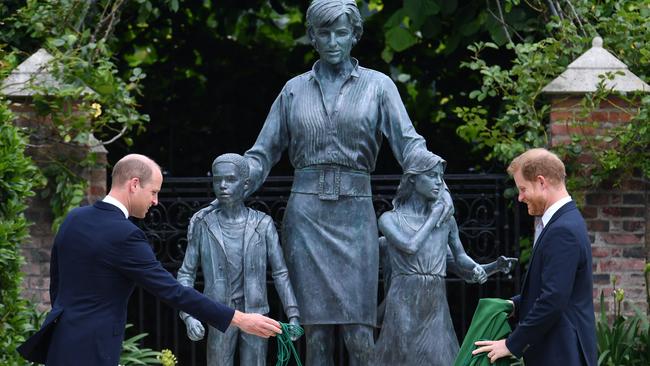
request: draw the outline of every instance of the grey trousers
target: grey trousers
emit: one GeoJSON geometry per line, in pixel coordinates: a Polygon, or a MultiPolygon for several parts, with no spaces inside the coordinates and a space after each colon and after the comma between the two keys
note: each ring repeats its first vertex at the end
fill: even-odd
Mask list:
{"type": "MultiPolygon", "coordinates": [[[[267,346],[268,348],[267,339],[242,332],[238,328],[231,326],[223,333],[216,329],[210,327],[207,342],[207,366],[234,366],[234,359],[236,347],[239,345],[239,357],[241,366],[266,366],[267,346]]],[[[243,311],[243,299],[234,301],[233,306],[236,310],[243,311]]]]}

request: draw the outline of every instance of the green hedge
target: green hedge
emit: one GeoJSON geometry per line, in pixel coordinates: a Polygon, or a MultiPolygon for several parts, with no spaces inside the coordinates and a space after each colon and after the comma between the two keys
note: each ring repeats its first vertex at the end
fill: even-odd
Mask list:
{"type": "Polygon", "coordinates": [[[27,199],[34,194],[34,189],[44,183],[44,179],[35,165],[25,154],[27,139],[20,129],[11,124],[13,117],[6,102],[0,99],[0,269],[0,338],[0,365],[23,365],[27,363],[16,353],[16,348],[33,328],[36,320],[33,307],[24,299],[20,298],[20,289],[22,278],[19,266],[24,262],[19,252],[19,246],[28,236],[28,223],[24,215],[27,199]]]}

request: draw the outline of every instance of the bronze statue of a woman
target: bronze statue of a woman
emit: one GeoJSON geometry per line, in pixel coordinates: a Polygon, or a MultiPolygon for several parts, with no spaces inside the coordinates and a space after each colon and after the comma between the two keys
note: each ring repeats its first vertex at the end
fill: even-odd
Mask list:
{"type": "MultiPolygon", "coordinates": [[[[274,102],[254,146],[244,154],[250,166],[251,192],[259,187],[286,149],[295,171],[293,185],[283,221],[282,246],[307,337],[307,365],[333,365],[334,333],[337,326],[341,326],[352,366],[370,364],[373,350],[373,328],[376,322],[378,275],[378,234],[371,194],[370,173],[374,170],[383,135],[387,139],[395,157],[404,169],[407,157],[419,150],[426,150],[425,140],[415,131],[393,81],[382,73],[360,66],[358,61],[350,56],[351,50],[360,38],[363,30],[361,16],[354,0],[314,0],[307,10],[307,29],[309,37],[320,57],[311,70],[288,81],[274,102]]],[[[443,189],[440,204],[443,208],[436,222],[448,218],[453,209],[449,193],[443,189]]]]}

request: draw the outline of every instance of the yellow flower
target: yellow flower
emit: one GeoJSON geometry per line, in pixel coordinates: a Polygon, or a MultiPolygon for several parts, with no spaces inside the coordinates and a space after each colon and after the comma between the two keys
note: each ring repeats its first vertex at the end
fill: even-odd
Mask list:
{"type": "Polygon", "coordinates": [[[93,111],[93,117],[95,118],[99,117],[102,113],[101,104],[97,103],[93,103],[91,104],[91,108],[93,111]]]}
{"type": "Polygon", "coordinates": [[[161,355],[156,358],[161,362],[162,366],[173,366],[177,364],[177,360],[175,356],[170,349],[164,349],[161,351],[161,355]]]}

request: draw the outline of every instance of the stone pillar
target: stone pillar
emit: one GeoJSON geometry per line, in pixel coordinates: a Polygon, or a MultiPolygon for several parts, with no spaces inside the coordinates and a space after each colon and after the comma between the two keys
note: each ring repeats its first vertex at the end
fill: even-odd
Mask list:
{"type": "MultiPolygon", "coordinates": [[[[50,117],[38,114],[33,104],[34,86],[56,86],[58,83],[48,71],[52,56],[41,49],[16,68],[3,82],[0,91],[11,101],[10,108],[15,116],[15,125],[29,129],[30,137],[30,145],[27,152],[41,169],[52,160],[68,158],[72,161],[79,161],[91,152],[96,154],[98,164],[95,168],[68,167],[89,181],[84,204],[92,203],[106,194],[106,151],[92,136],[87,146],[64,143],[55,130],[50,117]]],[[[54,235],[51,229],[53,219],[49,197],[43,198],[40,191],[30,201],[25,217],[34,224],[30,228],[30,238],[22,245],[21,252],[25,259],[22,269],[24,273],[23,290],[23,297],[32,300],[40,311],[48,310],[51,306],[49,296],[49,269],[50,253],[54,235]]]]}
{"type": "MultiPolygon", "coordinates": [[[[585,218],[592,243],[594,286],[594,302],[598,313],[600,309],[600,293],[604,291],[607,309],[611,309],[613,302],[611,277],[616,278],[616,287],[625,290],[624,312],[632,314],[635,307],[647,312],[646,285],[643,271],[650,254],[650,185],[639,177],[633,177],[623,181],[620,186],[614,187],[607,184],[586,192],[570,192],[582,202],[581,210],[585,218]]],[[[612,95],[600,103],[596,108],[585,116],[581,102],[586,93],[595,92],[599,80],[598,76],[608,72],[619,72],[623,73],[607,83],[614,92],[624,93],[636,91],[650,91],[650,87],[631,73],[626,66],[602,47],[602,39],[596,37],[593,42],[593,47],[573,62],[564,73],[544,88],[551,98],[550,128],[551,146],[563,145],[572,141],[572,136],[577,135],[587,139],[596,136],[607,136],[609,129],[629,123],[638,108],[637,104],[612,95]]],[[[578,162],[589,162],[592,158],[589,154],[583,154],[578,162]]]]}

